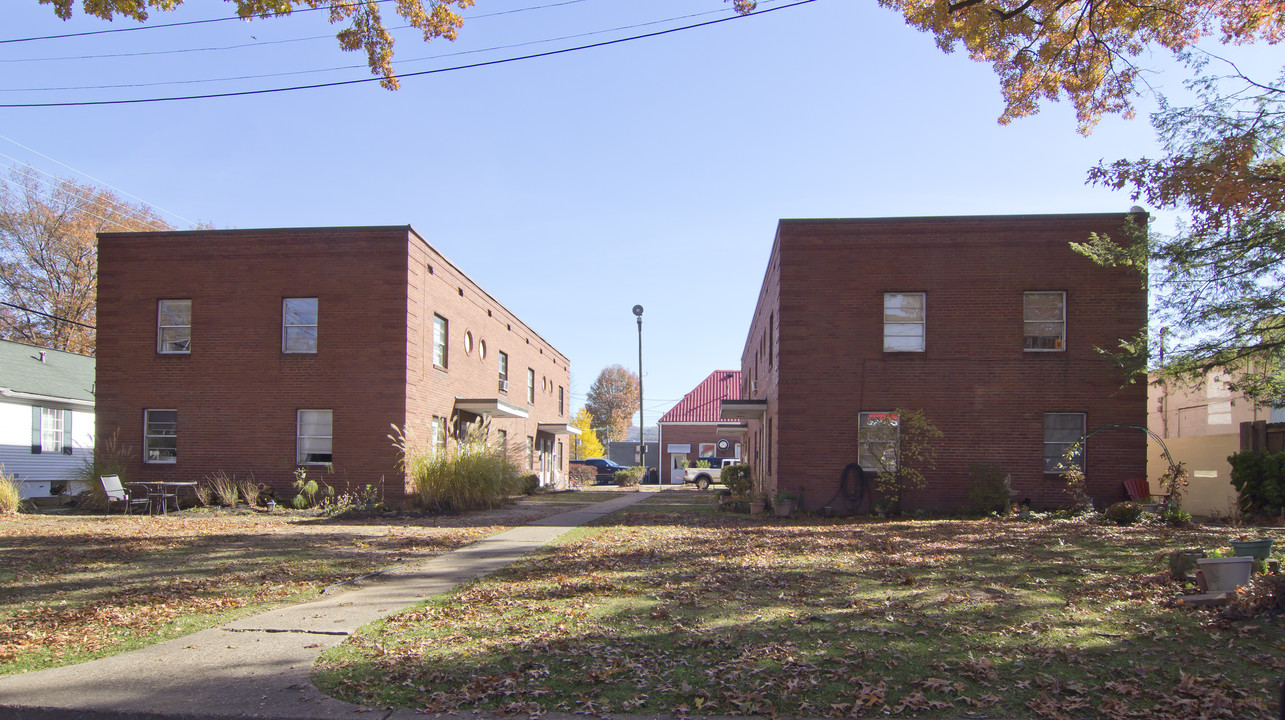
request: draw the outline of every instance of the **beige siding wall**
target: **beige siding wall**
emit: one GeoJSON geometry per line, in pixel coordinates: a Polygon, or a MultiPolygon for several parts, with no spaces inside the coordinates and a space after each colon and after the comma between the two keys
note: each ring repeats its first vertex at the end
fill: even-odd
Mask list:
{"type": "MultiPolygon", "coordinates": [[[[1165,442],[1175,462],[1185,462],[1191,476],[1190,485],[1182,502],[1183,508],[1192,514],[1202,516],[1225,517],[1231,514],[1236,506],[1236,492],[1230,481],[1230,466],[1226,458],[1239,450],[1239,434],[1220,434],[1166,439],[1165,442]]],[[[1167,468],[1160,446],[1153,442],[1148,444],[1148,475],[1153,492],[1158,490],[1156,480],[1167,468]]]]}

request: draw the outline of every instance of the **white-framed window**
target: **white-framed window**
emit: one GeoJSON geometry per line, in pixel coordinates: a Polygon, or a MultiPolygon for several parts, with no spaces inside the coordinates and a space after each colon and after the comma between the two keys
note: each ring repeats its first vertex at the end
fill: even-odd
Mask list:
{"type": "Polygon", "coordinates": [[[526,441],[526,458],[528,469],[534,469],[534,438],[531,436],[527,436],[526,441]]]}
{"type": "MultiPolygon", "coordinates": [[[[1064,459],[1067,452],[1086,432],[1086,413],[1044,413],[1044,437],[1043,450],[1044,472],[1050,474],[1063,474],[1067,468],[1064,459]]],[[[1069,459],[1070,463],[1083,468],[1085,459],[1085,448],[1081,444],[1069,459]]]]}
{"type": "Polygon", "coordinates": [[[433,454],[440,457],[446,452],[447,440],[447,422],[445,418],[438,416],[431,417],[431,429],[433,454]]]}
{"type": "Polygon", "coordinates": [[[144,411],[145,418],[144,447],[144,462],[158,464],[175,464],[177,456],[177,409],[150,409],[144,411]]]}
{"type": "Polygon", "coordinates": [[[923,352],[925,348],[926,293],[884,293],[884,352],[923,352]]]}
{"type": "Polygon", "coordinates": [[[161,354],[191,354],[191,299],[186,299],[158,300],[158,319],[157,352],[161,354]]]}
{"type": "Polygon", "coordinates": [[[68,410],[32,406],[32,419],[31,450],[32,454],[52,453],[73,454],[73,449],[71,429],[72,413],[68,410]]]}
{"type": "Polygon", "coordinates": [[[507,353],[500,351],[498,353],[498,368],[499,392],[508,393],[508,382],[509,378],[508,357],[507,353]]]}
{"type": "Polygon", "coordinates": [[[434,365],[440,368],[447,368],[448,358],[448,334],[449,324],[447,320],[441,316],[435,314],[433,320],[433,361],[434,365]]]}
{"type": "Polygon", "coordinates": [[[507,431],[503,429],[497,429],[497,438],[496,442],[497,448],[503,457],[508,457],[507,431]]]}
{"type": "Polygon", "coordinates": [[[533,368],[528,368],[527,379],[527,402],[533,404],[535,399],[535,374],[533,368]]]}
{"type": "Polygon", "coordinates": [[[1033,352],[1046,351],[1064,351],[1066,322],[1065,291],[1033,291],[1023,293],[1023,342],[1024,350],[1033,352]]]}
{"type": "Polygon", "coordinates": [[[466,355],[470,355],[473,349],[474,345],[473,335],[472,335],[471,331],[466,331],[463,337],[463,350],[466,355]]]}
{"type": "Polygon", "coordinates": [[[858,450],[858,462],[866,472],[896,471],[899,451],[899,415],[891,412],[860,412],[859,417],[858,450]]]}
{"type": "Polygon", "coordinates": [[[558,414],[560,417],[564,415],[565,391],[563,386],[558,386],[558,404],[557,402],[558,414]]]}
{"type": "Polygon", "coordinates": [[[301,465],[328,465],[332,463],[333,425],[333,411],[328,409],[302,409],[297,411],[297,455],[296,464],[301,465]]]}
{"type": "Polygon", "coordinates": [[[284,298],[282,309],[282,353],[316,353],[318,334],[318,298],[284,298]]]}

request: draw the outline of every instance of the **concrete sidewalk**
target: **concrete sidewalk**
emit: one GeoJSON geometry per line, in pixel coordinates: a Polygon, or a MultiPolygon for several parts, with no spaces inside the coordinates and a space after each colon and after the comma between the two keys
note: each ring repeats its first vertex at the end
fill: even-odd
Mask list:
{"type": "Polygon", "coordinates": [[[226,718],[300,719],[305,718],[422,718],[413,711],[379,711],[343,703],[323,695],[308,681],[314,662],[323,650],[340,643],[355,629],[467,581],[490,574],[575,527],[604,516],[650,496],[650,492],[638,492],[539,520],[416,565],[398,567],[327,593],[315,601],[274,610],[143,649],[81,664],[0,678],[0,720],[189,718],[193,720],[220,720],[226,718]]]}

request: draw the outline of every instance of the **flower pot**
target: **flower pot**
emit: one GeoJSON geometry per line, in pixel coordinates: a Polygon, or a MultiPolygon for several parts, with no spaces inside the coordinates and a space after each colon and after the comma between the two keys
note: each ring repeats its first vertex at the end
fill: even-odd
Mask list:
{"type": "Polygon", "coordinates": [[[751,515],[758,515],[763,514],[766,506],[766,502],[757,501],[753,501],[749,503],[751,515]]]}
{"type": "Polygon", "coordinates": [[[1206,581],[1208,591],[1212,593],[1225,592],[1233,592],[1239,587],[1249,584],[1254,559],[1250,557],[1233,557],[1229,558],[1199,558],[1196,562],[1206,581]]]}
{"type": "Polygon", "coordinates": [[[1250,557],[1256,559],[1265,560],[1269,557],[1273,543],[1273,538],[1268,537],[1251,540],[1241,541],[1232,541],[1229,543],[1237,557],[1250,557]]]}
{"type": "Polygon", "coordinates": [[[777,517],[788,517],[791,515],[794,505],[794,499],[779,499],[774,506],[774,512],[777,517]]]}

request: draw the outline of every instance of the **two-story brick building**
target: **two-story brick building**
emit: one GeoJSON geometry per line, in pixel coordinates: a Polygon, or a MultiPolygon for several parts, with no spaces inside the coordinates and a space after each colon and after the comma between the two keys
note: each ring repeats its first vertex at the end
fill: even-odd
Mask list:
{"type": "Polygon", "coordinates": [[[551,485],[566,477],[569,360],[408,226],[106,233],[99,235],[97,382],[97,432],[137,450],[130,472],[133,479],[196,481],[218,470],[254,477],[289,497],[295,468],[310,466],[340,492],[378,483],[386,499],[399,503],[410,491],[389,436],[393,424],[432,445],[444,446],[453,422],[490,416],[495,437],[504,441],[515,464],[551,485]]]}
{"type": "MultiPolygon", "coordinates": [[[[723,420],[748,420],[747,459],[767,492],[801,492],[804,507],[842,512],[867,509],[854,507],[854,472],[844,473],[855,462],[871,476],[877,467],[859,441],[859,430],[894,409],[921,410],[944,434],[925,488],[906,494],[905,509],[955,510],[968,507],[971,465],[986,463],[1010,473],[1015,498],[1039,507],[1068,505],[1063,477],[1056,469],[1063,452],[1084,432],[1106,425],[1146,426],[1146,384],[1131,384],[1099,349],[1113,349],[1147,325],[1147,294],[1138,276],[1127,270],[1101,268],[1069,247],[1094,232],[1120,237],[1126,213],[1102,214],[810,220],[780,220],[741,360],[742,399],[722,402],[723,420]]],[[[1084,455],[1089,493],[1099,506],[1124,498],[1123,480],[1146,475],[1146,434],[1138,429],[1102,431],[1088,439],[1084,455]]]]}

